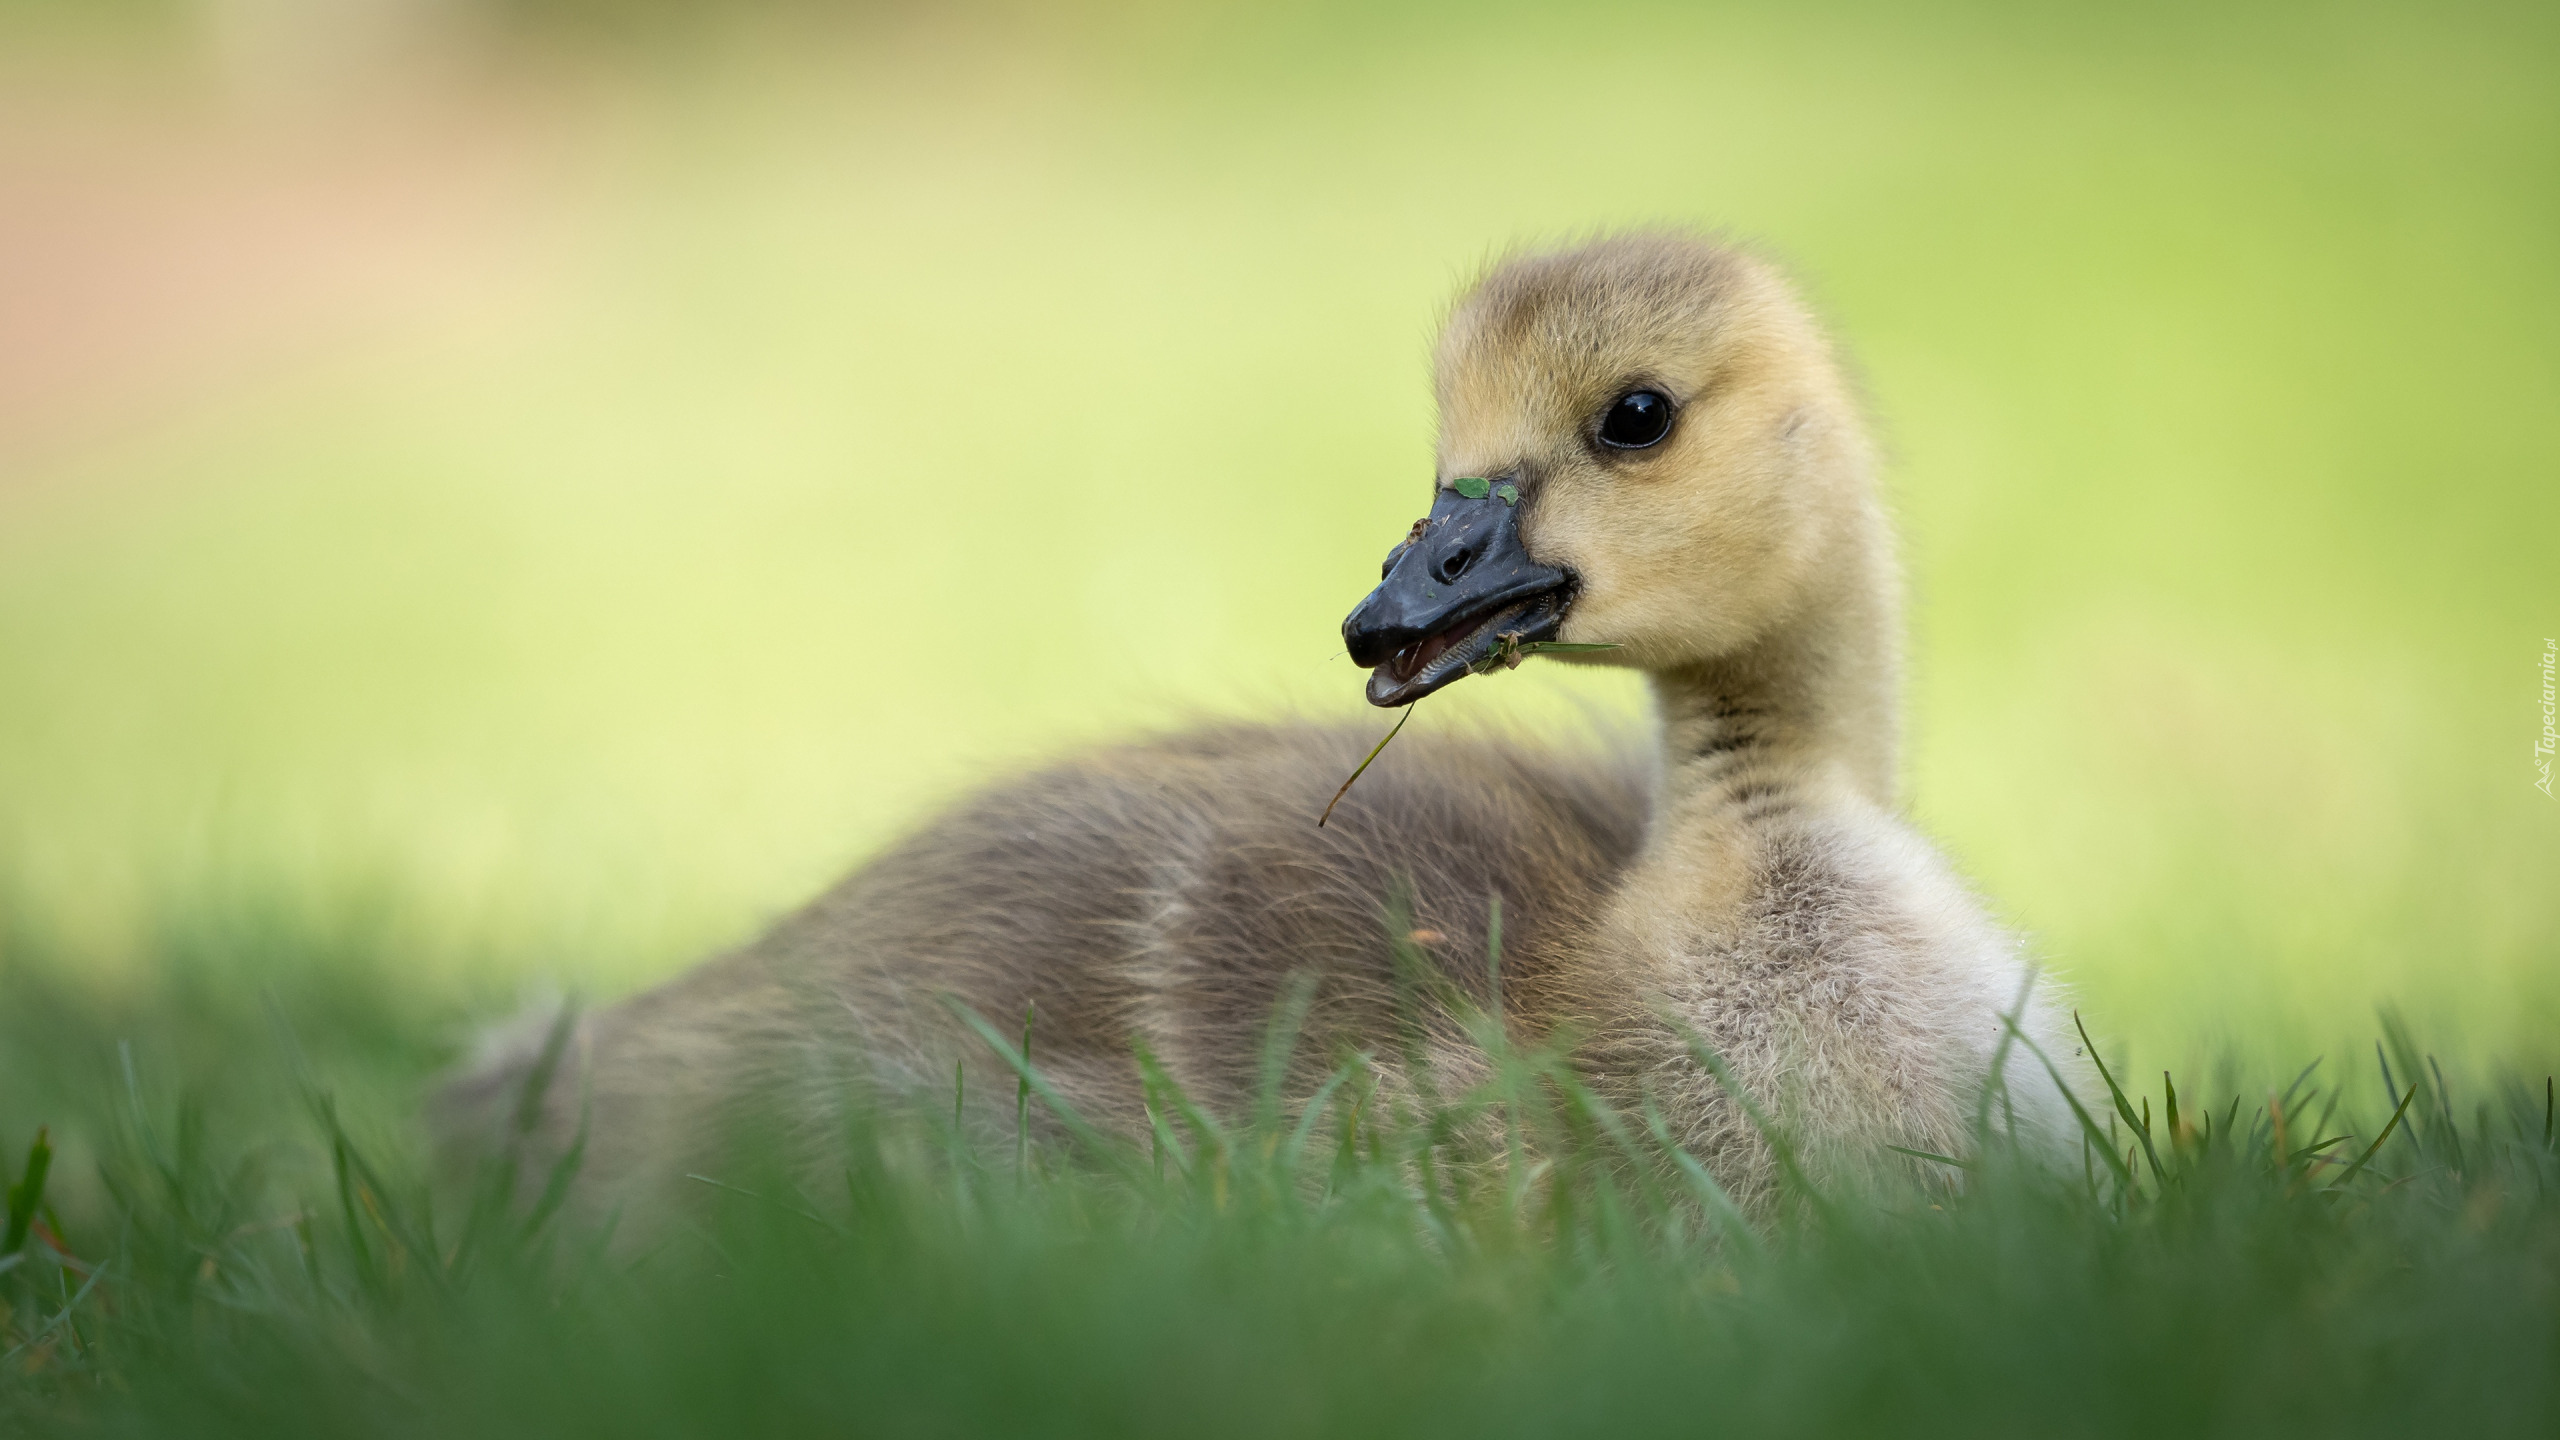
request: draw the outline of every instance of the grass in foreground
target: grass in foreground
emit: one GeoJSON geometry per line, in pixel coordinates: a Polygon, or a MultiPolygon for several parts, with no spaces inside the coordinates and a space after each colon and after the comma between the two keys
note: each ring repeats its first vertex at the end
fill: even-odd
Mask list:
{"type": "MultiPolygon", "coordinates": [[[[1606,1114],[1538,1055],[1515,1056],[1495,1090],[1402,1116],[1370,1096],[1356,1064],[1314,1105],[1221,1127],[1165,1087],[1153,1145],[962,1143],[945,1122],[917,1115],[865,1121],[840,1181],[795,1187],[752,1165],[706,1180],[701,1221],[646,1249],[608,1243],[545,1204],[434,1196],[350,1132],[324,1089],[306,1082],[299,1144],[226,1148],[203,1113],[160,1105],[128,1067],[116,1133],[95,1135],[103,1197],[67,1223],[47,1202],[46,1139],[10,1171],[0,1284],[0,1428],[32,1435],[1074,1434],[2030,1434],[2509,1433],[2546,1425],[2560,1393],[2560,1172],[2550,1083],[2479,1098],[2454,1095],[2432,1061],[2397,1033],[2355,1095],[2315,1067],[2282,1093],[2206,1107],[2174,1089],[2093,1097],[2085,1165],[2060,1176],[2018,1162],[1990,1122],[1965,1170],[1914,1157],[1909,1188],[1876,1198],[1799,1194],[1794,1220],[1750,1226],[1639,1117],[1606,1114]],[[1451,1163],[1445,1137],[1486,1119],[1529,1133],[1553,1161],[1528,1182],[1451,1163]]],[[[1039,1083],[991,1027],[984,1075],[1038,1110],[1039,1083]]]]}

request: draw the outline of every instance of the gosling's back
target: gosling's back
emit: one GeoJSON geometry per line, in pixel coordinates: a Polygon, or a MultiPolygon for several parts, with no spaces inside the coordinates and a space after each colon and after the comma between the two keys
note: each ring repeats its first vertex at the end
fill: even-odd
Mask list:
{"type": "MultiPolygon", "coordinates": [[[[754,942],[661,988],[585,1017],[543,1106],[535,1147],[556,1151],[586,1126],[582,1188],[592,1196],[647,1193],[718,1160],[725,1137],[749,1132],[822,1147],[851,1096],[928,1096],[950,1105],[954,1060],[966,1058],[982,1123],[1010,1125],[1012,1085],[1000,1062],[951,1012],[955,1000],[1011,1033],[1035,1005],[1034,1060],[1083,1116],[1131,1132],[1144,1122],[1135,1048],[1143,1044],[1199,1102],[1232,1110],[1255,1091],[1266,1021],[1297,973],[1317,979],[1291,1087],[1301,1093],[1346,1045],[1373,1050],[1392,1068],[1401,1007],[1390,927],[1459,991],[1487,1006],[1492,900],[1501,897],[1501,983],[1519,1034],[1540,1033],[1535,1005],[1564,950],[1581,938],[1643,837],[1649,780],[1635,750],[1559,752],[1492,736],[1406,734],[1371,768],[1320,830],[1316,817],[1374,741],[1373,733],[1315,726],[1232,726],[1102,750],[980,793],[921,828],[754,942]]],[[[539,1036],[529,1031],[445,1092],[447,1130],[481,1143],[498,1133],[528,1077],[539,1036]]],[[[1419,1011],[1444,1057],[1465,1048],[1450,1016],[1425,1002],[1419,1011]]]]}

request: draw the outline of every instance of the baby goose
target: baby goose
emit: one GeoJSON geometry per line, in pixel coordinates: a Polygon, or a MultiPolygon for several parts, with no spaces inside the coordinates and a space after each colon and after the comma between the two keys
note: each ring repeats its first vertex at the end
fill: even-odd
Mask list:
{"type": "MultiPolygon", "coordinates": [[[[1295,974],[1315,976],[1297,1095],[1349,1044],[1375,1053],[1392,1084],[1400,1056],[1398,978],[1385,927],[1391,895],[1450,989],[1502,1014],[1516,1038],[1577,1035],[1576,1062],[1598,1090],[1630,1104],[1647,1099],[1745,1204],[1766,1205],[1775,1179],[1767,1145],[1691,1047],[1703,1039],[1743,1089],[1783,1116],[1810,1162],[1834,1173],[1873,1163],[1886,1145],[1960,1154],[2009,1011],[2030,989],[2019,949],[1894,810],[1897,578],[1868,443],[1824,336],[1778,275],[1757,260],[1685,235],[1638,233],[1502,264],[1460,299],[1437,347],[1439,439],[1435,499],[1343,630],[1376,705],[1401,706],[1542,642],[1614,646],[1561,659],[1638,667],[1649,677],[1661,717],[1653,755],[1552,751],[1486,737],[1407,738],[1360,781],[1323,829],[1314,822],[1369,738],[1324,727],[1229,727],[1102,751],[978,796],[889,850],[761,939],[662,988],[578,1020],[536,1123],[538,1144],[587,1133],[580,1185],[592,1194],[646,1192],[703,1165],[744,1116],[817,1145],[851,1089],[951,1096],[954,1059],[1003,1075],[946,1000],[1008,1028],[1036,1004],[1035,1062],[1079,1113],[1103,1127],[1143,1127],[1137,1045],[1211,1107],[1242,1105],[1255,1090],[1265,1023],[1295,974]],[[1503,931],[1497,997],[1486,942],[1496,897],[1503,931]]],[[[517,1043],[439,1097],[448,1129],[483,1140],[506,1122],[539,1048],[517,1043]]],[[[2066,1103],[2042,1066],[2015,1055],[2005,1075],[2020,1128],[2058,1137],[2066,1103]]],[[[1444,1091],[1483,1073],[1483,1057],[1451,1014],[1425,1016],[1424,1062],[1444,1091]]],[[[2058,1063],[2075,1053],[2052,1004],[2030,996],[2020,1023],[2058,1063]]],[[[1008,1079],[976,1086],[990,1108],[1013,1100],[1008,1079]]]]}

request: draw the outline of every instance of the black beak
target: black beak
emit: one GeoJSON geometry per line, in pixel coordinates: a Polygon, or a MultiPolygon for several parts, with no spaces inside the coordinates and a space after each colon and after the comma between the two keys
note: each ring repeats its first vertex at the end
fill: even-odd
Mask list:
{"type": "Polygon", "coordinates": [[[1476,480],[1462,483],[1478,493],[1442,488],[1430,513],[1389,556],[1381,583],[1346,619],[1342,632],[1352,660],[1373,672],[1365,692],[1372,705],[1399,707],[1508,657],[1516,664],[1519,643],[1552,639],[1560,627],[1573,582],[1568,572],[1532,562],[1518,537],[1518,488],[1476,480]]]}

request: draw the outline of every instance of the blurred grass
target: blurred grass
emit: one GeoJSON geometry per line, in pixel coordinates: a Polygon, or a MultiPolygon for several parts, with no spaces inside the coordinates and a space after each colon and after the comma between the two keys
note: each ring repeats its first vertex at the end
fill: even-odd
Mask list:
{"type": "MultiPolygon", "coordinates": [[[[2480,1053],[2548,1065],[2560,1006],[2560,811],[2529,788],[2536,658],[2555,606],[2560,55],[2544,8],[2337,6],[2096,14],[2018,5],[1842,9],[1314,7],[1281,12],[1139,6],[1099,11],[796,11],[655,48],[580,50],[578,19],[424,110],[499,115],[537,177],[503,278],[0,468],[0,967],[127,1020],[216,974],[255,989],[260,961],[207,971],[197,935],[280,934],[315,995],[340,973],[377,976],[417,1028],[497,1003],[527,973],[618,992],[753,930],[954,790],[1025,756],[1202,712],[1357,709],[1334,627],[1420,499],[1430,460],[1423,343],[1448,290],[1501,245],[1656,219],[1723,225],[1797,268],[1861,365],[1888,443],[1913,580],[1912,804],[2124,1043],[2180,1064],[2226,1049],[2288,1060],[2365,1031],[2379,1001],[2480,1053]]],[[[1459,688],[1419,725],[1498,708],[1550,724],[1634,704],[1631,686],[1528,671],[1459,688]]]]}
{"type": "Polygon", "coordinates": [[[1482,1087],[1415,1109],[1354,1057],[1304,1113],[1271,1096],[1227,1126],[1162,1088],[1155,1142],[973,1149],[928,1106],[849,1121],[840,1172],[773,1163],[744,1135],[689,1223],[624,1229],[614,1246],[541,1207],[510,1207],[511,1171],[440,1198],[341,1124],[325,1092],[289,1144],[244,1152],[216,1114],[170,1108],[130,1069],[102,1168],[108,1199],[64,1221],[42,1188],[43,1136],[7,1180],[0,1295],[0,1428],[14,1435],[1102,1434],[1389,1435],[2524,1435],[2547,1429],[2560,1342],[2560,1166],[2546,1088],[2456,1093],[2399,1033],[2389,1075],[2350,1065],[2226,1107],[2162,1089],[2097,1096],[2084,1175],[2021,1163],[1987,1102],[1960,1187],[1933,1161],[1873,1188],[1792,1183],[1791,1217],[1743,1218],[1658,1130],[1598,1103],[1550,1053],[1500,1044],[1495,1021],[1459,1010],[1497,1060],[1482,1087]],[[1470,1165],[1463,1141],[1492,1117],[1542,1157],[1533,1174],[1470,1165]]]}

